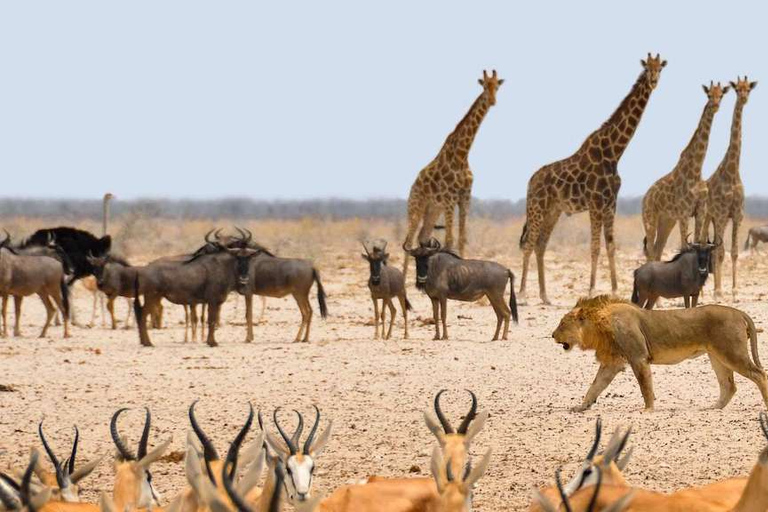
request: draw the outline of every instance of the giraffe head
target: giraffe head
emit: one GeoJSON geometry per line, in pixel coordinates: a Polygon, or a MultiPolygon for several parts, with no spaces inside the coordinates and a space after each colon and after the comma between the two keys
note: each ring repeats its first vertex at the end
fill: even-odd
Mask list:
{"type": "Polygon", "coordinates": [[[667,65],[667,60],[661,60],[659,53],[654,58],[649,52],[646,60],[641,60],[641,64],[645,70],[646,79],[651,89],[655,89],[662,69],[667,65]]]}
{"type": "Polygon", "coordinates": [[[715,112],[719,109],[719,106],[723,96],[730,90],[730,86],[723,87],[720,83],[715,84],[711,80],[709,86],[703,85],[704,92],[707,94],[709,101],[708,103],[714,108],[715,112]]]}
{"type": "Polygon", "coordinates": [[[747,101],[750,93],[757,85],[757,81],[749,82],[748,77],[745,75],[744,79],[738,78],[736,82],[730,82],[730,84],[734,89],[737,95],[737,99],[745,104],[747,101]]]}
{"type": "Polygon", "coordinates": [[[494,69],[491,76],[489,77],[485,69],[483,72],[483,78],[477,80],[478,82],[484,89],[485,94],[487,94],[490,105],[495,105],[496,101],[496,92],[500,86],[504,83],[504,79],[499,79],[496,70],[494,69]]]}

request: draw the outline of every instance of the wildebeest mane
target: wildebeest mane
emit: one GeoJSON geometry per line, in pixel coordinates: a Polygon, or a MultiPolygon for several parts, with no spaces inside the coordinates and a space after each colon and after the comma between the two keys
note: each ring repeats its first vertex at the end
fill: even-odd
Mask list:
{"type": "Polygon", "coordinates": [[[684,255],[690,253],[696,252],[696,248],[694,246],[690,245],[688,247],[679,251],[672,259],[667,261],[669,263],[674,262],[681,258],[684,255]]]}

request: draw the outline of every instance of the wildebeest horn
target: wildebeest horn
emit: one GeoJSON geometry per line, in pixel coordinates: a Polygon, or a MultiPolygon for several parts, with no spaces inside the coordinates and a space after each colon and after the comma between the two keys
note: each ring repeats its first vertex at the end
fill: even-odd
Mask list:
{"type": "Polygon", "coordinates": [[[466,415],[462,422],[458,428],[457,433],[460,434],[465,435],[470,424],[472,420],[476,417],[477,409],[477,399],[475,394],[470,390],[466,390],[471,396],[472,402],[470,410],[466,415]]]}
{"type": "Polygon", "coordinates": [[[207,232],[204,238],[205,242],[207,243],[211,243],[210,236],[214,231],[216,229],[212,229],[208,232],[207,232]]]}
{"type": "Polygon", "coordinates": [[[230,451],[227,455],[227,462],[224,467],[229,466],[229,478],[233,480],[236,475],[238,456],[239,451],[242,444],[253,423],[254,415],[254,411],[251,403],[249,401],[249,414],[245,423],[230,446],[230,451]],[[234,454],[230,459],[230,454],[234,449],[234,454]]]}
{"type": "Polygon", "coordinates": [[[595,433],[594,440],[593,444],[588,453],[586,459],[588,461],[592,461],[598,450],[601,437],[602,429],[602,422],[600,417],[596,418],[595,429],[595,433]]]}
{"type": "Polygon", "coordinates": [[[759,420],[761,428],[766,439],[768,439],[768,415],[766,415],[766,413],[761,411],[759,415],[759,420]]]}
{"type": "Polygon", "coordinates": [[[296,448],[292,441],[281,427],[278,421],[278,415],[280,407],[275,409],[273,416],[273,420],[277,429],[287,446],[291,455],[295,455],[297,452],[296,448]]]}
{"type": "Polygon", "coordinates": [[[135,456],[131,452],[125,445],[123,441],[120,437],[117,428],[117,422],[120,415],[121,414],[129,409],[127,408],[122,408],[115,412],[110,421],[110,433],[113,441],[120,455],[124,460],[129,461],[136,460],[135,456]]]}
{"type": "MultiPolygon", "coordinates": [[[[369,242],[368,240],[364,240],[362,243],[362,244],[367,255],[370,256],[370,252],[368,248],[368,244],[369,242]]],[[[405,248],[405,244],[403,247],[405,248]]]]}
{"type": "Polygon", "coordinates": [[[38,433],[44,448],[50,460],[54,467],[57,484],[61,490],[68,487],[68,482],[64,475],[62,467],[60,463],[45,437],[43,430],[43,421],[41,421],[38,426],[38,433]]]}
{"type": "Polygon", "coordinates": [[[214,232],[214,236],[218,242],[219,239],[220,241],[220,234],[223,230],[223,228],[219,228],[214,232]]]}
{"type": "Polygon", "coordinates": [[[318,407],[313,403],[313,408],[315,409],[316,415],[315,421],[313,426],[308,436],[305,441],[303,448],[303,452],[306,456],[309,454],[318,428],[321,415],[318,407]]]}
{"type": "Polygon", "coordinates": [[[441,243],[436,238],[432,237],[429,242],[430,247],[433,248],[438,249],[438,251],[441,247],[441,243]]]}
{"type": "Polygon", "coordinates": [[[202,429],[196,419],[194,410],[198,400],[195,400],[191,405],[188,412],[189,419],[193,430],[203,446],[204,454],[204,458],[208,463],[212,460],[218,460],[219,456],[211,441],[202,429]]]}
{"type": "Polygon", "coordinates": [[[139,443],[138,447],[137,458],[139,460],[143,459],[147,453],[147,448],[151,424],[151,415],[149,407],[145,407],[145,422],[142,433],[139,443]]]}
{"type": "Polygon", "coordinates": [[[244,230],[237,226],[235,226],[236,232],[237,230],[240,235],[240,237],[241,241],[245,241],[245,240],[247,236],[244,230]]]}
{"type": "Polygon", "coordinates": [[[440,406],[440,398],[443,393],[447,391],[446,389],[442,389],[436,394],[434,401],[434,406],[436,415],[443,428],[445,434],[453,434],[454,430],[444,415],[440,406]]]}

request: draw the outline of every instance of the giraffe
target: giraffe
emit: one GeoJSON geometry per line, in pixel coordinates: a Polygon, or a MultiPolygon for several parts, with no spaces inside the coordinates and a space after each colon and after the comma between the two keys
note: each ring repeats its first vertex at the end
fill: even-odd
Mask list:
{"type": "Polygon", "coordinates": [[[410,190],[407,209],[408,215],[408,229],[403,247],[406,253],[403,269],[406,277],[409,258],[407,252],[410,248],[417,228],[422,224],[418,237],[419,244],[427,243],[440,214],[444,214],[446,231],[445,244],[448,249],[453,247],[453,232],[454,210],[458,204],[459,216],[459,253],[463,254],[466,243],[466,218],[470,202],[473,177],[468,161],[468,154],[481,123],[491,106],[495,105],[497,89],[505,82],[498,77],[495,69],[489,77],[484,69],[482,78],[478,80],[483,89],[466,114],[447,138],[438,154],[426,167],[421,170],[410,190]]]}
{"type": "Polygon", "coordinates": [[[696,215],[696,226],[695,240],[700,242],[700,227],[703,221],[704,208],[699,207],[701,194],[706,194],[706,184],[702,182],[701,171],[707,150],[713,119],[719,108],[722,97],[728,92],[729,87],[711,82],[709,87],[702,86],[708,98],[697,127],[689,143],[682,152],[678,161],[673,170],[655,182],[644,196],[642,204],[642,218],[646,236],[643,241],[644,251],[648,261],[659,261],[665,245],[675,223],[679,222],[680,237],[682,246],[687,244],[689,233],[689,217],[696,215]]]}
{"type": "Polygon", "coordinates": [[[603,229],[610,268],[612,291],[617,291],[613,229],[617,196],[621,182],[617,168],[618,162],[635,132],[651,94],[658,82],[662,68],[668,63],[657,54],[655,58],[649,53],[646,60],[640,60],[643,70],[631,90],[608,120],[588,137],[576,153],[565,159],[547,165],[539,169],[531,178],[528,185],[526,207],[526,220],[520,240],[520,246],[523,251],[523,269],[520,293],[525,298],[529,260],[532,252],[536,253],[540,298],[544,304],[551,304],[546,293],[544,269],[544,256],[550,236],[561,214],[572,214],[588,211],[591,225],[591,272],[589,294],[594,295],[598,257],[600,250],[600,233],[603,229]]]}
{"type": "Polygon", "coordinates": [[[725,228],[728,220],[732,220],[732,238],[731,249],[732,271],[732,293],[735,299],[737,284],[738,235],[740,225],[744,215],[744,190],[739,170],[741,148],[742,116],[743,109],[748,100],[750,93],[756,86],[758,82],[749,82],[746,75],[743,80],[737,77],[737,83],[730,83],[737,95],[731,129],[729,146],[722,161],[707,182],[708,193],[707,210],[707,220],[703,226],[706,233],[711,223],[714,228],[715,243],[719,245],[715,251],[715,299],[721,298],[722,280],[722,265],[725,254],[723,244],[725,228]]]}

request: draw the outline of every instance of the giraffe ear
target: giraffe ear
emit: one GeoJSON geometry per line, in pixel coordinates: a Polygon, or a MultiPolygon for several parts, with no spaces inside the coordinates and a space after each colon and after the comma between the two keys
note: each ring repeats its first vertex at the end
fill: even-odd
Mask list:
{"type": "Polygon", "coordinates": [[[484,83],[482,79],[478,79],[478,83],[482,86],[484,86],[484,83]]]}
{"type": "Polygon", "coordinates": [[[736,84],[732,81],[729,82],[729,83],[731,87],[734,87],[732,88],[736,89],[736,84]]]}
{"type": "Polygon", "coordinates": [[[647,67],[646,62],[645,60],[641,59],[640,62],[642,67],[645,68],[647,67]]]}
{"type": "Polygon", "coordinates": [[[729,86],[725,86],[722,91],[723,95],[724,95],[732,88],[729,86]]]}
{"type": "Polygon", "coordinates": [[[702,87],[706,95],[707,94],[708,96],[709,92],[709,88],[705,85],[702,85],[702,87]]]}
{"type": "Polygon", "coordinates": [[[662,68],[666,67],[667,63],[666,59],[661,62],[661,66],[662,68]]]}
{"type": "Polygon", "coordinates": [[[499,79],[498,82],[498,86],[501,86],[504,82],[506,80],[502,79],[499,79]]]}
{"type": "Polygon", "coordinates": [[[752,90],[757,86],[758,82],[756,81],[750,83],[750,90],[752,90]]]}

